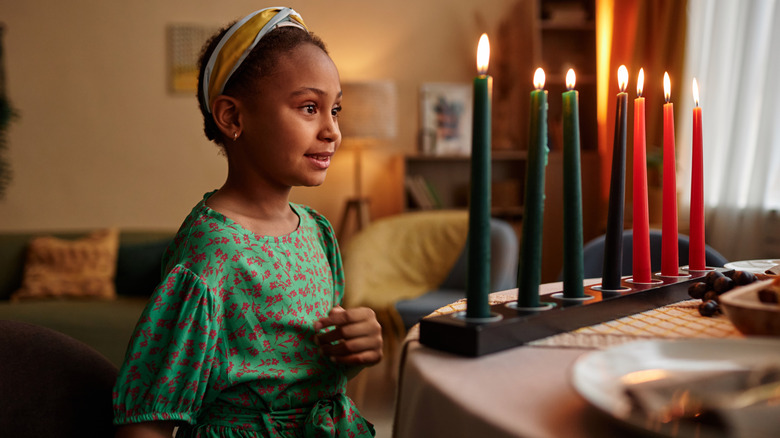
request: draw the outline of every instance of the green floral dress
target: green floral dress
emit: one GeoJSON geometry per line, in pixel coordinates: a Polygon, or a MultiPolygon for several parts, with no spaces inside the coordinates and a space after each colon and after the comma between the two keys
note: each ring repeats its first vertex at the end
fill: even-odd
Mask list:
{"type": "Polygon", "coordinates": [[[115,425],[151,421],[178,421],[182,425],[176,437],[265,437],[374,436],[374,427],[362,417],[351,400],[345,396],[345,369],[320,354],[314,339],[314,322],[328,314],[334,304],[340,303],[343,293],[343,276],[340,256],[332,228],[325,218],[307,207],[290,204],[300,219],[297,231],[283,237],[265,237],[254,234],[205,205],[207,193],[183,224],[163,259],[163,279],[144,310],[132,338],[114,390],[115,425]]]}

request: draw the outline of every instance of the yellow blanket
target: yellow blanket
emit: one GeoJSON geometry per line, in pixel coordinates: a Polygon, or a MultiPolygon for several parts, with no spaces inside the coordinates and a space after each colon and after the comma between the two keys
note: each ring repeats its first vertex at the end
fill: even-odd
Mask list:
{"type": "Polygon", "coordinates": [[[447,276],[463,250],[467,238],[468,216],[467,211],[437,210],[402,214],[376,221],[348,241],[342,250],[346,287],[344,303],[348,307],[367,306],[379,311],[391,309],[396,301],[418,297],[426,292],[437,288],[447,276]]]}

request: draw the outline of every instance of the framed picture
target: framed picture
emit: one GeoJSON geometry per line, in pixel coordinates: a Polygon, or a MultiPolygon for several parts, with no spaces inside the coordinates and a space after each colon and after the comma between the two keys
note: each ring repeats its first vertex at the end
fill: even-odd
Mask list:
{"type": "Polygon", "coordinates": [[[421,86],[420,92],[421,114],[421,153],[428,155],[470,155],[471,151],[472,110],[472,85],[465,83],[426,83],[421,86]]]}

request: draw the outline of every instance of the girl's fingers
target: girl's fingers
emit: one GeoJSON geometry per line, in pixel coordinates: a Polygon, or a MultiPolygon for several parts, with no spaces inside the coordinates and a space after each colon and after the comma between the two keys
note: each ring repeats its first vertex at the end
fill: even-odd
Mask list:
{"type": "Polygon", "coordinates": [[[341,339],[336,342],[326,343],[321,342],[320,346],[324,354],[330,356],[340,356],[358,353],[369,350],[381,349],[382,345],[381,337],[368,336],[364,337],[359,337],[348,339],[341,339]]]}
{"type": "Polygon", "coordinates": [[[340,326],[335,326],[332,330],[322,333],[317,336],[319,342],[322,345],[338,341],[343,339],[345,340],[367,336],[375,336],[381,339],[381,326],[375,321],[368,320],[366,321],[355,322],[340,326]]]}
{"type": "Polygon", "coordinates": [[[335,325],[336,321],[342,319],[339,315],[347,311],[341,307],[337,305],[332,308],[328,315],[328,316],[321,318],[315,322],[314,330],[318,331],[326,327],[335,325]]]}
{"type": "Polygon", "coordinates": [[[368,319],[376,319],[374,312],[368,308],[357,308],[346,310],[340,306],[335,306],[331,311],[327,317],[322,318],[315,323],[315,330],[320,330],[327,327],[334,326],[340,326],[368,319]]]}
{"type": "Polygon", "coordinates": [[[346,356],[330,356],[331,360],[335,363],[346,365],[372,365],[380,362],[382,358],[382,354],[381,350],[367,350],[362,352],[346,356]]]}
{"type": "Polygon", "coordinates": [[[335,307],[327,317],[320,319],[315,326],[315,330],[330,329],[318,334],[316,338],[324,355],[328,356],[335,362],[345,364],[373,364],[382,359],[382,343],[381,328],[373,311],[368,308],[358,308],[346,310],[340,307],[335,307]]]}

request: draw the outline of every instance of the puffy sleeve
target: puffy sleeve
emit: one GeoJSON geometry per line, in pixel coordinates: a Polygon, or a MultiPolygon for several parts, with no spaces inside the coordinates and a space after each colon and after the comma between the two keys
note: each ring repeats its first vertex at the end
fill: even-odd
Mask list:
{"type": "Polygon", "coordinates": [[[138,323],[129,344],[124,363],[120,370],[113,394],[115,424],[123,424],[164,420],[176,420],[194,423],[199,409],[207,400],[203,400],[209,387],[217,389],[225,385],[220,379],[219,368],[223,362],[223,347],[219,333],[222,320],[220,307],[213,298],[213,294],[201,278],[179,264],[173,268],[162,281],[151,298],[138,323]]]}
{"type": "Polygon", "coordinates": [[[307,207],[315,221],[319,232],[319,238],[324,252],[329,262],[331,268],[334,284],[335,303],[341,303],[344,295],[344,276],[341,255],[335,233],[331,224],[325,217],[312,209],[307,207]]]}

